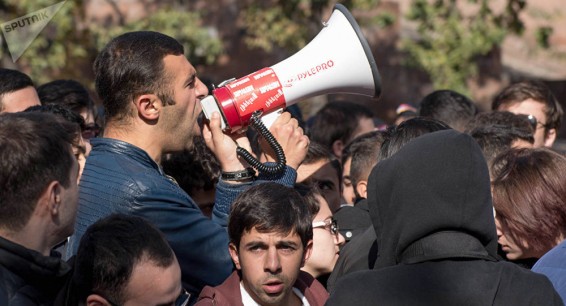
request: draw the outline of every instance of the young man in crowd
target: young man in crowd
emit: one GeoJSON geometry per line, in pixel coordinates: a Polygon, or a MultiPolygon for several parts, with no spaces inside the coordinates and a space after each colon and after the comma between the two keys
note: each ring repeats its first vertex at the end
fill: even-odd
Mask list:
{"type": "Polygon", "coordinates": [[[299,305],[323,305],[329,295],[322,285],[309,274],[300,270],[312,252],[313,225],[311,213],[305,201],[296,190],[274,183],[266,183],[250,188],[239,196],[233,205],[229,221],[228,230],[230,238],[229,252],[237,269],[224,283],[216,287],[205,287],[200,296],[197,305],[264,305],[276,306],[299,305]]]}
{"type": "Polygon", "coordinates": [[[0,68],[0,113],[9,112],[7,113],[15,112],[19,112],[24,110],[31,106],[40,105],[40,101],[36,90],[32,81],[29,76],[19,71],[5,68],[0,68]]]}
{"type": "Polygon", "coordinates": [[[53,247],[63,241],[73,233],[78,199],[77,177],[80,169],[71,149],[77,127],[63,119],[51,114],[41,113],[9,113],[0,115],[0,305],[52,305],[57,298],[59,292],[65,283],[71,269],[58,255],[51,251],[53,247]]]}
{"type": "Polygon", "coordinates": [[[555,141],[560,128],[564,113],[560,104],[548,87],[541,82],[531,81],[523,81],[509,86],[502,90],[495,98],[492,105],[492,110],[505,111],[509,111],[516,114],[531,115],[536,119],[534,137],[534,147],[552,147],[555,141]]]}
{"type": "Polygon", "coordinates": [[[42,105],[58,105],[67,108],[82,117],[84,121],[84,125],[82,134],[84,139],[87,140],[97,136],[99,132],[99,128],[95,120],[95,116],[94,103],[86,87],[77,81],[73,80],[56,80],[44,84],[38,87],[37,92],[42,105]]]}
{"type": "Polygon", "coordinates": [[[341,175],[342,171],[340,163],[331,153],[330,151],[323,146],[315,142],[311,142],[306,155],[302,163],[297,170],[297,183],[310,184],[318,187],[333,213],[339,209],[342,203],[342,190],[341,175]]]}
{"type": "Polygon", "coordinates": [[[373,114],[368,108],[360,104],[344,101],[335,101],[327,104],[317,112],[312,119],[308,128],[311,141],[319,143],[331,152],[337,159],[341,158],[342,151],[353,139],[362,134],[366,133],[375,129],[373,114]]]}
{"type": "MultiPolygon", "coordinates": [[[[221,131],[220,114],[214,113],[209,124],[204,125],[202,134],[207,145],[218,159],[223,173],[216,187],[216,202],[212,214],[212,220],[203,215],[195,202],[160,167],[165,154],[181,151],[192,147],[194,137],[201,135],[200,117],[201,111],[200,101],[208,94],[208,88],[199,80],[195,69],[184,55],[183,46],[173,38],[157,32],[141,31],[125,33],[113,39],[99,54],[94,64],[96,90],[104,105],[106,116],[104,136],[91,139],[92,149],[80,182],[80,196],[75,235],[70,238],[68,256],[76,252],[81,237],[89,225],[114,212],[143,216],[163,232],[178,258],[182,272],[183,285],[195,298],[205,285],[218,285],[231,274],[233,267],[227,248],[228,236],[225,228],[231,203],[240,192],[262,179],[254,182],[253,172],[237,157],[236,146],[250,147],[247,140],[243,135],[228,136],[221,131]]],[[[288,113],[283,113],[270,129],[285,151],[287,162],[285,173],[271,179],[292,186],[296,176],[295,170],[306,154],[309,140],[288,113]]]]}
{"type": "Polygon", "coordinates": [[[75,268],[72,281],[71,292],[68,296],[76,300],[68,300],[66,305],[108,306],[115,305],[188,305],[189,295],[182,287],[180,266],[175,255],[162,233],[147,221],[142,218],[129,215],[115,214],[98,221],[88,228],[81,240],[78,252],[75,259],[75,268]]]}
{"type": "Polygon", "coordinates": [[[455,91],[449,90],[436,90],[424,97],[419,104],[419,116],[439,120],[445,123],[454,129],[463,132],[467,126],[468,122],[472,120],[478,111],[473,101],[467,97],[455,91]]]}
{"type": "Polygon", "coordinates": [[[354,199],[354,206],[345,205],[335,212],[334,216],[340,226],[340,231],[345,238],[347,242],[360,234],[372,225],[366,198],[367,196],[367,181],[371,170],[377,163],[381,145],[384,140],[384,132],[380,131],[373,131],[362,135],[353,140],[347,148],[350,156],[344,165],[345,171],[347,164],[349,169],[348,177],[353,187],[354,199]]]}

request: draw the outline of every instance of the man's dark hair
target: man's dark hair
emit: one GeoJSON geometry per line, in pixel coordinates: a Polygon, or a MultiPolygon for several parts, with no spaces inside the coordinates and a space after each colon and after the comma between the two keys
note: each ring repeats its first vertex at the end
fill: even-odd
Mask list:
{"type": "Polygon", "coordinates": [[[37,201],[49,183],[57,180],[65,187],[71,186],[70,174],[74,157],[71,151],[71,146],[74,140],[73,133],[76,129],[75,125],[55,115],[46,113],[21,112],[1,114],[0,116],[0,227],[13,231],[18,231],[26,225],[35,209],[37,201]]]}
{"type": "MultiPolygon", "coordinates": [[[[352,156],[350,168],[350,177],[353,186],[356,186],[359,181],[368,179],[370,172],[377,162],[381,146],[384,140],[384,131],[372,131],[358,137],[351,142],[349,150],[352,152],[352,156]]],[[[360,196],[355,187],[354,192],[358,199],[360,196]]]]}
{"type": "Polygon", "coordinates": [[[457,92],[450,90],[437,90],[427,95],[420,101],[419,110],[419,116],[431,118],[442,121],[454,129],[459,131],[463,131],[468,123],[478,112],[476,107],[472,100],[465,96],[457,92]]]}
{"type": "Polygon", "coordinates": [[[110,41],[97,57],[94,64],[96,90],[104,105],[106,118],[120,121],[129,115],[128,106],[138,95],[151,93],[155,94],[163,101],[164,105],[170,105],[175,103],[171,96],[170,83],[171,76],[167,75],[164,70],[164,58],[168,55],[184,55],[184,47],[171,37],[157,32],[145,31],[124,33],[110,41]]]}
{"type": "Polygon", "coordinates": [[[564,112],[559,102],[547,86],[543,83],[539,81],[523,81],[521,82],[515,83],[503,89],[495,98],[492,104],[492,110],[496,110],[503,105],[509,104],[509,105],[521,102],[530,99],[537,101],[545,105],[544,110],[547,121],[544,125],[545,130],[554,129],[559,130],[561,125],[562,119],[564,112]]]}
{"type": "Polygon", "coordinates": [[[49,104],[47,105],[37,105],[28,107],[24,112],[36,112],[51,113],[60,116],[66,120],[77,125],[78,133],[84,129],[85,123],[84,119],[78,114],[74,112],[68,108],[64,106],[56,104],[49,104]]]}
{"type": "Polygon", "coordinates": [[[313,237],[312,224],[312,216],[302,196],[295,189],[277,183],[267,182],[252,187],[240,194],[236,199],[232,205],[228,225],[228,230],[230,241],[238,248],[243,234],[254,229],[262,233],[276,232],[285,235],[295,231],[300,237],[304,248],[313,237]]]}
{"type": "Polygon", "coordinates": [[[8,69],[4,68],[0,68],[0,110],[1,112],[4,108],[2,100],[4,94],[9,93],[29,87],[34,87],[34,83],[29,76],[17,70],[8,69]]]}
{"type": "Polygon", "coordinates": [[[389,157],[390,157],[398,151],[410,141],[422,135],[442,130],[451,129],[446,123],[435,119],[419,117],[414,118],[410,119],[403,122],[397,126],[390,127],[384,134],[384,140],[382,144],[378,159],[380,161],[389,157]]]}
{"type": "Polygon", "coordinates": [[[87,89],[80,83],[74,80],[54,80],[56,81],[49,82],[42,85],[37,88],[38,95],[43,106],[44,105],[51,105],[51,104],[63,106],[76,113],[80,113],[84,109],[93,110],[93,102],[87,89]]]}
{"type": "Polygon", "coordinates": [[[317,195],[322,196],[320,189],[315,185],[300,183],[296,183],[294,188],[304,199],[309,211],[314,220],[320,209],[320,204],[316,196],[317,195]]]}
{"type": "Polygon", "coordinates": [[[470,135],[477,141],[489,166],[498,154],[510,149],[514,142],[518,140],[524,140],[530,143],[534,143],[534,130],[529,121],[525,115],[518,115],[505,111],[492,111],[494,112],[480,113],[470,122],[466,132],[470,135]]]}
{"type": "Polygon", "coordinates": [[[178,183],[181,188],[190,195],[193,195],[194,191],[201,189],[206,191],[214,189],[221,175],[221,167],[217,159],[206,145],[202,137],[195,137],[193,141],[194,145],[192,149],[181,152],[174,153],[170,153],[165,160],[163,160],[162,165],[164,172],[173,177],[178,183]]]}
{"type": "Polygon", "coordinates": [[[79,303],[83,303],[90,294],[96,293],[120,305],[126,301],[125,290],[133,270],[138,263],[145,261],[149,261],[157,266],[165,268],[174,264],[175,256],[163,234],[149,222],[140,217],[121,214],[113,214],[98,221],[89,227],[81,239],[75,261],[75,270],[73,276],[73,287],[77,290],[76,292],[79,303]]]}
{"type": "Polygon", "coordinates": [[[373,113],[366,107],[362,105],[350,102],[340,101],[328,103],[316,113],[312,120],[312,124],[308,127],[308,135],[311,141],[319,143],[331,151],[334,141],[341,140],[345,146],[352,140],[351,138],[359,125],[359,120],[363,118],[373,118],[373,113]]]}
{"type": "Polygon", "coordinates": [[[320,161],[326,161],[330,162],[331,166],[336,170],[339,180],[338,181],[339,185],[339,189],[341,189],[342,179],[342,167],[339,160],[331,153],[329,149],[318,143],[314,141],[310,141],[307,153],[302,163],[302,164],[307,165],[316,163],[320,161]]]}

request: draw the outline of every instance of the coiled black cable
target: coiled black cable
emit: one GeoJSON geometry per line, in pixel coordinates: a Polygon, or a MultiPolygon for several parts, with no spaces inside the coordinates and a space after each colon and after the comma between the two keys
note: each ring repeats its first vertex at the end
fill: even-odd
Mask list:
{"type": "Polygon", "coordinates": [[[237,146],[237,154],[241,157],[253,167],[260,172],[270,174],[280,174],[285,170],[286,162],[285,155],[281,146],[260,119],[261,112],[255,111],[250,119],[250,126],[254,128],[261,136],[263,136],[275,153],[277,161],[275,165],[265,165],[255,158],[252,154],[242,147],[237,146]]]}

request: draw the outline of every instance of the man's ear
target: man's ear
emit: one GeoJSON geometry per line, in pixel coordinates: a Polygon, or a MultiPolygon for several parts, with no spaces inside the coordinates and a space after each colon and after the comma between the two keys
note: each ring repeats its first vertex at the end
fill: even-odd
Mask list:
{"type": "Polygon", "coordinates": [[[89,306],[110,306],[110,303],[104,298],[99,295],[95,294],[92,294],[88,296],[86,300],[86,305],[89,306]]]}
{"type": "Polygon", "coordinates": [[[234,243],[230,243],[229,246],[229,252],[232,259],[235,265],[238,270],[241,270],[240,260],[239,259],[238,250],[234,243]]]}
{"type": "Polygon", "coordinates": [[[554,142],[557,136],[556,129],[554,128],[546,131],[545,135],[544,144],[545,147],[552,147],[554,142]]]}
{"type": "Polygon", "coordinates": [[[36,208],[36,212],[43,216],[49,215],[53,216],[58,214],[60,209],[62,199],[61,190],[61,184],[57,181],[51,181],[47,186],[41,194],[38,200],[36,208]]]}
{"type": "Polygon", "coordinates": [[[357,192],[359,196],[363,198],[367,198],[367,181],[365,180],[360,180],[356,185],[355,187],[357,192]]]}
{"type": "Polygon", "coordinates": [[[155,120],[159,118],[159,115],[163,105],[162,101],[154,94],[144,94],[139,96],[134,100],[134,104],[140,117],[146,120],[155,120]]]}
{"type": "Polygon", "coordinates": [[[305,263],[310,257],[312,253],[313,244],[313,240],[312,239],[308,241],[304,251],[303,261],[302,259],[301,267],[303,267],[305,263]]]}
{"type": "Polygon", "coordinates": [[[340,158],[342,155],[342,151],[344,148],[344,143],[340,140],[335,140],[332,144],[332,149],[333,153],[335,156],[340,158]]]}

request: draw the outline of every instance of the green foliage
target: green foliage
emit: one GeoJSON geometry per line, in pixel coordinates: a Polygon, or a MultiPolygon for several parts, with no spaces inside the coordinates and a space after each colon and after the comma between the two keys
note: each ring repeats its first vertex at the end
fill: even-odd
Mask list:
{"type": "Polygon", "coordinates": [[[488,6],[489,0],[469,0],[465,1],[447,0],[437,0],[433,1],[421,0],[414,0],[407,18],[416,22],[419,36],[418,40],[406,40],[403,45],[403,49],[409,53],[411,63],[423,69],[429,74],[436,89],[450,89],[469,94],[466,81],[477,74],[477,67],[475,60],[480,56],[485,55],[502,42],[508,30],[522,32],[523,26],[518,17],[519,12],[525,7],[523,0],[508,0],[505,12],[498,14],[494,13],[488,6]],[[466,11],[462,12],[462,5],[466,5],[466,11]]]}
{"type": "MultiPolygon", "coordinates": [[[[277,0],[255,1],[242,1],[242,16],[243,26],[246,31],[245,43],[251,48],[259,48],[269,52],[275,47],[294,51],[303,47],[320,31],[324,11],[329,8],[336,1],[322,0],[277,0]]],[[[339,2],[351,9],[368,10],[378,5],[381,0],[348,0],[339,2]]],[[[383,14],[382,18],[375,21],[380,22],[384,27],[393,23],[390,15],[383,14]]]]}
{"type": "MultiPolygon", "coordinates": [[[[259,2],[251,4],[244,13],[242,17],[247,29],[245,41],[248,46],[252,48],[259,48],[268,52],[272,51],[274,45],[285,48],[292,49],[298,49],[306,44],[307,27],[293,19],[293,16],[286,13],[287,7],[291,7],[299,1],[288,1],[286,6],[273,6],[269,8],[263,7],[265,3],[259,2]]],[[[297,10],[296,17],[303,20],[312,13],[308,10],[297,10]]]]}
{"type": "MultiPolygon", "coordinates": [[[[91,23],[85,23],[84,11],[81,0],[67,0],[60,10],[20,58],[16,64],[21,68],[25,69],[38,85],[56,78],[70,78],[78,80],[91,87],[92,77],[84,70],[90,70],[92,63],[98,52],[111,38],[128,31],[141,30],[152,30],[161,32],[176,38],[185,48],[185,54],[194,65],[214,63],[223,50],[222,44],[213,32],[203,27],[199,15],[178,7],[165,7],[138,21],[116,25],[103,25],[91,23]]],[[[4,8],[3,20],[9,20],[49,6],[59,2],[55,0],[0,0],[0,7],[4,8]]],[[[5,49],[2,57],[7,54],[5,49]]]]}
{"type": "Polygon", "coordinates": [[[536,39],[539,46],[545,49],[549,49],[550,45],[549,39],[553,32],[553,28],[545,26],[546,27],[541,27],[537,29],[536,34],[536,39]]]}
{"type": "Polygon", "coordinates": [[[382,28],[385,28],[391,26],[395,23],[396,18],[393,14],[386,12],[384,12],[377,15],[377,16],[373,18],[372,22],[382,28]]]}
{"type": "Polygon", "coordinates": [[[202,26],[202,22],[198,13],[188,12],[173,8],[164,8],[146,18],[120,26],[113,26],[109,29],[99,25],[93,25],[90,30],[93,34],[97,50],[101,50],[106,44],[110,40],[114,37],[127,32],[144,30],[157,31],[176,38],[185,47],[185,54],[190,60],[193,65],[208,64],[213,64],[218,56],[223,52],[222,44],[218,38],[213,35],[210,31],[202,26]]]}

